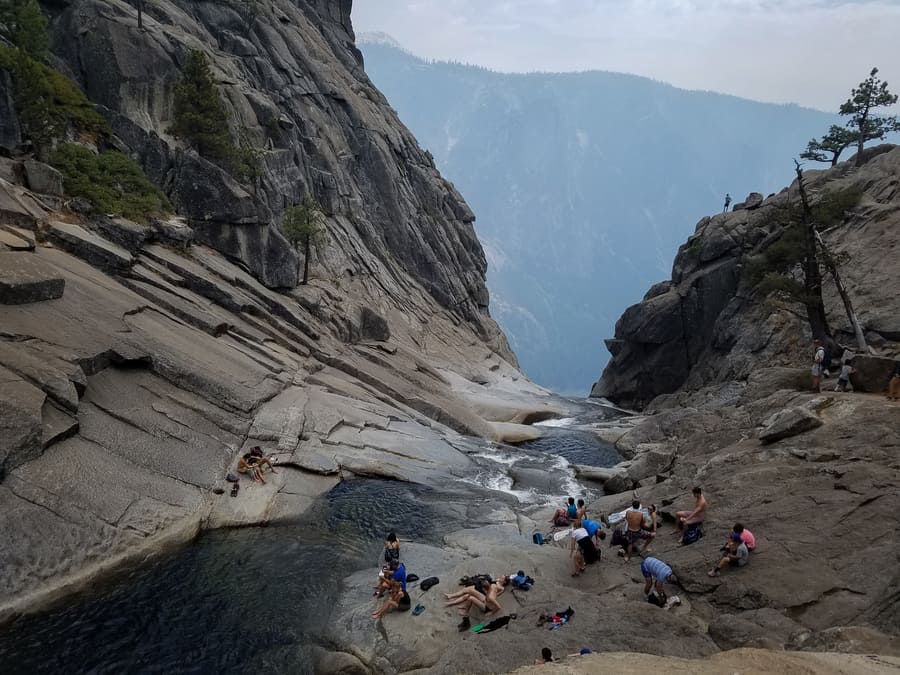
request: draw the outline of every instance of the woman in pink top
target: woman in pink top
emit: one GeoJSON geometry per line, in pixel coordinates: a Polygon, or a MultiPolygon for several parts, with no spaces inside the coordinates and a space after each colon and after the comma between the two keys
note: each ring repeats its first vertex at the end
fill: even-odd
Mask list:
{"type": "Polygon", "coordinates": [[[740,523],[736,523],[733,528],[733,532],[739,535],[741,539],[749,551],[754,551],[756,543],[754,535],[740,523]]]}

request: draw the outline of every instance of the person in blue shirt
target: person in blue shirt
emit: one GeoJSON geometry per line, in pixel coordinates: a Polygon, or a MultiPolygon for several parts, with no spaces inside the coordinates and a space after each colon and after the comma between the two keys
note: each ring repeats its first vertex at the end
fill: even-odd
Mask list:
{"type": "Polygon", "coordinates": [[[605,539],[606,534],[602,530],[602,526],[599,522],[589,519],[585,519],[581,521],[581,526],[588,532],[589,536],[595,540],[597,546],[599,547],[601,541],[605,539]]]}

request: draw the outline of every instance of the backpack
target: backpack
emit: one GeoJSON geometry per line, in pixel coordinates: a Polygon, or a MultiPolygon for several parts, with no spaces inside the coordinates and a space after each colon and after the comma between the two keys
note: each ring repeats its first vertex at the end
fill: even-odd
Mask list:
{"type": "Polygon", "coordinates": [[[542,534],[538,532],[537,532],[533,534],[533,543],[539,545],[543,545],[544,543],[544,539],[542,534]]]}
{"type": "Polygon", "coordinates": [[[420,581],[419,588],[424,592],[428,590],[435,585],[439,583],[438,577],[430,577],[420,581]]]}
{"type": "Polygon", "coordinates": [[[682,537],[681,542],[684,545],[688,545],[694,543],[700,539],[703,535],[702,529],[699,523],[695,523],[687,526],[682,537]]]}
{"type": "Polygon", "coordinates": [[[611,547],[615,547],[619,546],[623,547],[627,547],[629,542],[627,538],[622,530],[617,529],[613,530],[610,545],[611,547]]]}
{"type": "Polygon", "coordinates": [[[664,599],[655,593],[651,593],[647,595],[647,600],[649,603],[659,607],[664,607],[666,603],[664,599]]]}

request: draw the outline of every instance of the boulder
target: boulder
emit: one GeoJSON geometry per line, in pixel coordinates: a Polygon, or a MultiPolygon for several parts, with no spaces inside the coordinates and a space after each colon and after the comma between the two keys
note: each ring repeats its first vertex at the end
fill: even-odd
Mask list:
{"type": "Polygon", "coordinates": [[[652,443],[648,444],[639,444],[636,449],[636,458],[630,465],[627,470],[628,477],[636,483],[646,478],[653,478],[665,472],[671,467],[675,454],[671,448],[661,443],[652,443]]]}
{"type": "Polygon", "coordinates": [[[40,455],[42,448],[42,407],[46,396],[39,389],[8,369],[0,366],[0,483],[6,474],[16,467],[40,455]]]}
{"type": "Polygon", "coordinates": [[[857,355],[851,361],[851,366],[857,371],[851,374],[850,380],[854,391],[870,392],[877,393],[886,391],[890,380],[895,370],[897,363],[896,359],[865,355],[857,355]]]}
{"type": "Polygon", "coordinates": [[[733,206],[733,211],[750,210],[758,208],[762,203],[764,199],[763,194],[756,192],[751,192],[743,202],[738,203],[733,206]]]}
{"type": "Polygon", "coordinates": [[[62,297],[66,282],[56,271],[33,254],[21,252],[0,252],[0,304],[8,305],[33,303],[62,297]]]}
{"type": "Polygon", "coordinates": [[[7,230],[0,227],[0,251],[4,248],[14,251],[30,251],[34,249],[34,240],[28,238],[7,230]]]}
{"type": "Polygon", "coordinates": [[[58,170],[44,163],[31,159],[27,159],[24,163],[26,178],[29,189],[37,193],[59,196],[63,195],[63,176],[58,170]]]}
{"type": "Polygon", "coordinates": [[[134,254],[138,253],[146,242],[152,237],[153,232],[149,226],[136,223],[124,218],[102,218],[97,220],[97,226],[107,239],[134,254]]]}
{"type": "Polygon", "coordinates": [[[771,443],[786,438],[797,435],[816,428],[824,424],[821,419],[805,408],[795,407],[777,412],[763,423],[763,428],[757,436],[762,443],[771,443]]]}
{"type": "Polygon", "coordinates": [[[390,331],[386,319],[375,311],[368,307],[362,307],[360,311],[359,326],[360,336],[362,340],[372,340],[384,342],[390,339],[390,331]]]}
{"type": "Polygon", "coordinates": [[[47,238],[67,251],[91,264],[113,273],[127,270],[133,264],[133,259],[130,253],[123,248],[78,225],[59,221],[50,221],[47,238]]]}
{"type": "Polygon", "coordinates": [[[193,241],[194,237],[194,231],[183,218],[173,216],[166,220],[154,219],[151,221],[150,226],[156,235],[157,239],[164,243],[180,245],[186,245],[193,241]]]}

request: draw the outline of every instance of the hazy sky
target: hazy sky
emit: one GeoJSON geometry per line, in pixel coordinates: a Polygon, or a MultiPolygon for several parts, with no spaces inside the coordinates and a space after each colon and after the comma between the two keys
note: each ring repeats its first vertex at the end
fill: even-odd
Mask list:
{"type": "Polygon", "coordinates": [[[383,31],[419,56],[463,61],[502,71],[564,71],[596,69],[640,74],[688,89],[707,89],[770,102],[793,102],[833,112],[875,65],[894,93],[900,92],[900,0],[354,0],[352,17],[356,32],[383,31]]]}

